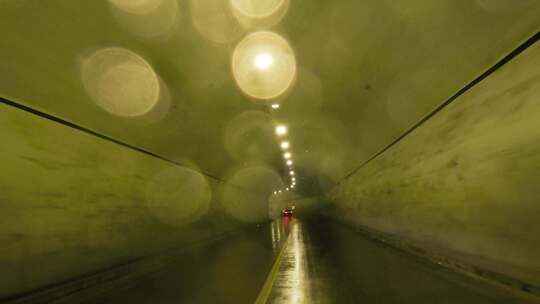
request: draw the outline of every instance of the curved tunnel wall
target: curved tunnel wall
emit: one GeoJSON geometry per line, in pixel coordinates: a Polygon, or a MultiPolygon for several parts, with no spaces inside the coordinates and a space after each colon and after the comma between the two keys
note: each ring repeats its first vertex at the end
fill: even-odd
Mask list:
{"type": "Polygon", "coordinates": [[[408,135],[346,179],[329,193],[334,203],[330,208],[334,217],[394,236],[428,250],[539,286],[540,282],[540,237],[538,175],[540,160],[540,59],[540,45],[536,43],[487,78],[459,97],[408,135]]]}
{"type": "Polygon", "coordinates": [[[224,183],[189,169],[171,163],[5,104],[0,102],[0,135],[3,145],[0,151],[0,157],[3,161],[0,177],[0,200],[2,204],[0,242],[2,246],[0,253],[0,267],[1,271],[0,298],[6,297],[61,283],[68,280],[144,257],[187,246],[234,231],[246,224],[241,219],[230,216],[223,207],[221,192],[224,183]],[[177,191],[183,184],[188,187],[177,191]]]}
{"type": "MultiPolygon", "coordinates": [[[[223,139],[238,117],[248,113],[270,120],[264,105],[255,104],[238,89],[230,70],[230,51],[242,34],[223,44],[205,39],[196,24],[192,26],[193,8],[189,4],[203,1],[160,1],[178,6],[176,10],[164,6],[164,14],[137,20],[116,10],[105,1],[3,1],[0,22],[5,32],[0,42],[0,95],[23,105],[63,119],[186,165],[196,163],[196,169],[228,181],[228,172],[256,160],[283,171],[283,161],[270,124],[256,125],[250,134],[241,123],[231,142],[223,139]],[[139,118],[119,116],[95,103],[94,84],[85,84],[84,62],[92,53],[119,48],[152,66],[163,97],[160,106],[139,118]],[[148,37],[148,30],[159,28],[173,14],[176,23],[165,27],[169,37],[148,37]]],[[[277,31],[290,41],[298,58],[298,76],[275,118],[289,123],[302,195],[322,193],[351,168],[381,148],[447,95],[452,93],[538,27],[538,4],[528,0],[509,10],[501,1],[443,1],[439,2],[413,1],[404,5],[389,1],[295,1],[277,31]],[[313,183],[305,182],[304,172],[313,172],[313,183]]],[[[219,196],[221,190],[215,179],[205,176],[212,193],[209,209],[185,208],[194,217],[180,218],[181,225],[171,224],[171,218],[148,207],[148,188],[154,178],[175,165],[72,130],[0,104],[3,167],[0,173],[1,237],[6,249],[0,253],[0,266],[8,280],[0,286],[0,297],[47,285],[91,271],[164,250],[171,244],[186,244],[237,228],[241,224],[224,212],[219,196]]],[[[476,262],[476,254],[487,267],[535,282],[538,264],[527,258],[538,252],[536,236],[522,233],[528,228],[538,228],[531,219],[534,213],[533,154],[522,157],[504,156],[520,145],[506,147],[510,140],[533,138],[535,111],[529,111],[518,122],[511,119],[517,112],[503,117],[516,132],[496,134],[502,126],[492,121],[497,114],[491,104],[483,110],[464,109],[460,119],[427,124],[391,150],[352,176],[332,193],[338,208],[352,221],[448,252],[476,262]],[[494,137],[471,144],[452,145],[442,138],[482,139],[486,133],[494,137]],[[483,154],[494,167],[476,172],[470,164],[483,154]],[[504,203],[496,197],[504,194],[510,203],[504,203]],[[429,138],[428,129],[442,137],[429,138]],[[441,170],[434,172],[428,170],[439,165],[441,170]],[[482,123],[473,124],[466,117],[482,123]],[[516,167],[507,164],[515,159],[516,167]]],[[[511,83],[502,80],[483,90],[496,92],[511,83]]],[[[523,63],[514,69],[533,73],[533,64],[523,63]]],[[[248,201],[255,197],[232,191],[233,195],[248,201]]],[[[524,103],[521,99],[505,96],[509,104],[524,103]]],[[[196,199],[205,201],[203,185],[196,199]]],[[[255,184],[247,173],[239,178],[255,184]]],[[[465,104],[465,95],[455,104],[465,104]]],[[[476,89],[495,81],[490,79],[476,89]]],[[[531,101],[528,109],[536,109],[531,101]]]]}

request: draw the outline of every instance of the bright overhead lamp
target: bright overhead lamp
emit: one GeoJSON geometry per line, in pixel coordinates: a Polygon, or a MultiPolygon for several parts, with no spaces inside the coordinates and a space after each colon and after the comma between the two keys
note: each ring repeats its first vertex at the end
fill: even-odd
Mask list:
{"type": "Polygon", "coordinates": [[[262,53],[258,55],[257,55],[255,59],[255,65],[258,69],[262,70],[265,70],[271,67],[274,61],[272,56],[270,54],[266,53],[262,53]]]}
{"type": "Polygon", "coordinates": [[[287,134],[287,127],[284,125],[278,125],[275,129],[276,134],[280,136],[287,134]]]}

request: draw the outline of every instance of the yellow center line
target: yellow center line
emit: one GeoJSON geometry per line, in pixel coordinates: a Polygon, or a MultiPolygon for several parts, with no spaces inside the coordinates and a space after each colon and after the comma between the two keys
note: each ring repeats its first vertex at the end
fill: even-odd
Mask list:
{"type": "Polygon", "coordinates": [[[288,235],[286,240],[284,240],[284,244],[279,253],[265,282],[254,304],[265,304],[269,297],[273,287],[276,276],[280,267],[283,256],[289,240],[290,235],[288,235]]]}

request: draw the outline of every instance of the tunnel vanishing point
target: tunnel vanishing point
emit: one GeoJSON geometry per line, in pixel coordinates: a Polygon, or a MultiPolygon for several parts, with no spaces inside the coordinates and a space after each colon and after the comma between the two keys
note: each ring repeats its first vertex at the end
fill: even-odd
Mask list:
{"type": "Polygon", "coordinates": [[[0,304],[179,304],[231,303],[500,304],[540,303],[540,0],[350,0],[328,1],[280,0],[0,0],[0,304]]]}

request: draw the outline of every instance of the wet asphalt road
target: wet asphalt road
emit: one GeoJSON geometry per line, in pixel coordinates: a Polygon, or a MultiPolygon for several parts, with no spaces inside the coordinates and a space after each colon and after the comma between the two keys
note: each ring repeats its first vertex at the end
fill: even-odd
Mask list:
{"type": "Polygon", "coordinates": [[[289,223],[290,234],[284,252],[280,267],[268,303],[336,303],[415,304],[454,304],[523,303],[499,290],[453,272],[375,241],[369,239],[348,227],[322,218],[301,221],[294,219],[289,223]]]}
{"type": "Polygon", "coordinates": [[[170,304],[175,303],[255,303],[279,253],[282,251],[277,273],[270,282],[271,290],[266,303],[365,303],[384,304],[397,303],[456,304],[521,303],[490,287],[476,282],[367,238],[347,227],[321,218],[302,220],[294,218],[286,222],[282,220],[260,226],[204,247],[196,248],[185,252],[174,265],[141,281],[135,286],[100,298],[96,303],[170,304]]]}
{"type": "Polygon", "coordinates": [[[89,303],[94,304],[163,304],[236,303],[253,303],[257,297],[260,290],[274,261],[274,256],[279,250],[278,245],[280,240],[284,238],[285,230],[278,228],[276,224],[269,223],[258,227],[254,227],[241,233],[218,241],[206,246],[189,249],[179,256],[175,263],[171,265],[164,270],[144,278],[131,288],[119,291],[97,298],[89,303]]]}

